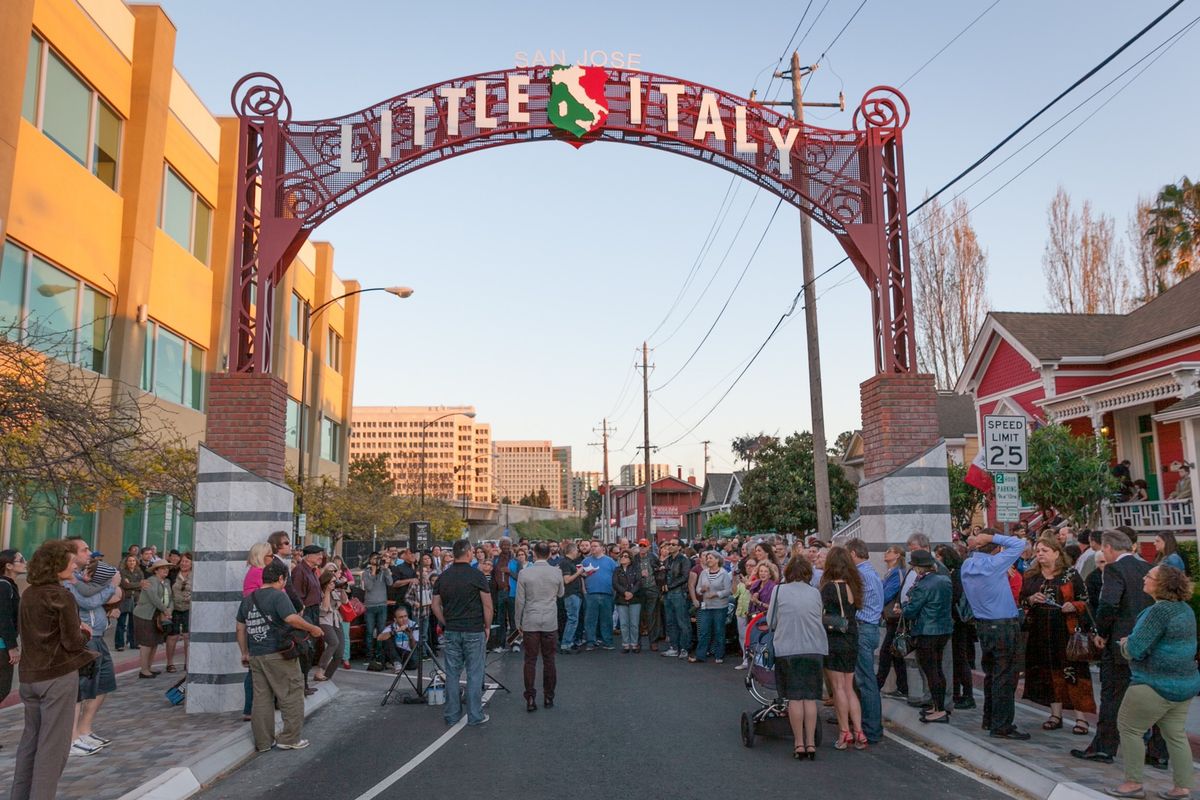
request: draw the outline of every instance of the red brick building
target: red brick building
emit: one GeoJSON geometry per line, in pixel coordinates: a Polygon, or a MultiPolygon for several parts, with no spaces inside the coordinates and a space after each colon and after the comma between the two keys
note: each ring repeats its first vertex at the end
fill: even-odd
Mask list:
{"type": "MultiPolygon", "coordinates": [[[[658,541],[680,536],[684,528],[686,515],[700,505],[702,490],[696,485],[694,477],[687,480],[669,476],[652,482],[652,502],[655,534],[658,541]]],[[[613,516],[617,519],[618,536],[628,537],[632,542],[646,537],[643,486],[614,489],[613,504],[613,516]]]]}
{"type": "MultiPolygon", "coordinates": [[[[1112,442],[1117,461],[1129,459],[1132,478],[1146,480],[1150,502],[1108,508],[1105,524],[1129,524],[1142,531],[1169,529],[1196,533],[1196,518],[1192,501],[1171,501],[1183,473],[1170,469],[1172,462],[1196,462],[1200,421],[1200,274],[1194,275],[1127,315],[995,312],[988,315],[961,374],[956,391],[973,396],[978,419],[988,414],[1021,414],[1036,421],[1065,423],[1077,434],[1098,432],[1112,442]]],[[[1193,469],[1190,479],[1194,497],[1198,477],[1193,469]]]]}

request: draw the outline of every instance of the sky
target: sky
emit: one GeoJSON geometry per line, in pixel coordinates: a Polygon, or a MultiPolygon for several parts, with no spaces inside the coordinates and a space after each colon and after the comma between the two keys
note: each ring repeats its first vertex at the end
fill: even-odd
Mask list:
{"type": "MultiPolygon", "coordinates": [[[[595,143],[580,149],[549,142],[490,150],[422,169],[367,196],[319,227],[312,239],[333,242],[337,274],[368,286],[412,285],[414,297],[401,301],[382,292],[363,296],[354,402],[359,405],[472,404],[497,439],[546,439],[573,447],[574,469],[600,469],[600,420],[612,424],[610,470],[641,459],[641,345],[649,340],[653,461],[703,474],[703,440],[711,440],[710,472],[734,468],[729,441],[744,433],[786,434],[811,427],[804,326],[800,311],[792,315],[725,399],[717,404],[801,286],[799,211],[784,205],[768,226],[777,198],[716,168],[649,149],[595,143]],[[678,373],[728,298],[728,310],[686,369],[678,373]],[[678,303],[679,289],[698,261],[696,276],[678,303]]],[[[740,6],[711,2],[338,3],[159,0],[178,29],[175,64],[214,114],[228,114],[230,89],[243,74],[263,70],[279,77],[299,120],[338,116],[427,84],[514,65],[517,51],[566,51],[573,62],[591,50],[639,54],[641,68],[745,95],[774,98],[784,87],[771,77],[807,9],[796,37],[803,63],[821,62],[805,91],[806,100],[833,100],[843,90],[849,111],[809,110],[808,123],[849,129],[851,111],[868,88],[900,85],[913,110],[904,135],[909,205],[952,178],[1169,6],[1170,2],[1047,3],[1018,0],[901,3],[868,0],[838,39],[862,0],[765,0],[740,6]],[[937,54],[982,12],[974,26],[937,54]]],[[[1047,311],[1042,265],[1047,207],[1058,185],[1115,220],[1122,234],[1137,200],[1195,170],[1200,108],[1183,94],[1198,36],[1192,27],[1168,48],[1164,43],[1200,15],[1200,1],[1190,0],[943,197],[962,191],[989,262],[988,304],[994,310],[1047,311]]],[[[859,426],[859,386],[874,370],[868,290],[847,263],[816,282],[827,438],[859,426]]],[[[817,273],[843,257],[834,236],[813,225],[817,273]]]]}

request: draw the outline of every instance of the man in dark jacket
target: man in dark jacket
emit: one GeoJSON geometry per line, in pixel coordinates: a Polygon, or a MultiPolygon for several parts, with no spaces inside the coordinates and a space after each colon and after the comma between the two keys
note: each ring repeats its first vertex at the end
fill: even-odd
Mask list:
{"type": "Polygon", "coordinates": [[[670,648],[661,654],[665,657],[676,657],[685,658],[691,645],[691,628],[689,614],[689,576],[692,566],[690,559],[682,553],[680,543],[677,539],[672,539],[666,546],[667,557],[664,565],[666,590],[663,604],[666,618],[666,625],[670,648]]]}
{"type": "Polygon", "coordinates": [[[645,628],[652,652],[658,650],[657,641],[662,637],[662,620],[661,595],[659,586],[662,568],[658,559],[653,553],[648,539],[641,539],[638,544],[638,553],[634,562],[641,576],[641,626],[645,628]]]}
{"type": "MultiPolygon", "coordinates": [[[[1133,556],[1133,543],[1127,535],[1119,531],[1111,530],[1103,532],[1101,550],[1107,561],[1096,619],[1097,634],[1096,643],[1103,650],[1100,665],[1101,694],[1096,734],[1089,746],[1082,750],[1072,750],[1070,755],[1083,759],[1111,763],[1119,745],[1117,722],[1118,711],[1131,679],[1129,664],[1120,654],[1119,641],[1131,633],[1142,610],[1154,602],[1142,589],[1143,579],[1152,567],[1133,556]]],[[[1157,748],[1152,740],[1148,752],[1165,752],[1165,744],[1157,748]]]]}

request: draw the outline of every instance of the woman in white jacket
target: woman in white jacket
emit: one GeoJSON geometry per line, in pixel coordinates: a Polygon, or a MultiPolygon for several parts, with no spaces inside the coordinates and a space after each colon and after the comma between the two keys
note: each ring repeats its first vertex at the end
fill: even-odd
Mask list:
{"type": "Polygon", "coordinates": [[[723,568],[720,558],[716,552],[710,551],[703,555],[705,568],[701,570],[696,583],[696,594],[701,603],[697,621],[698,643],[696,651],[688,660],[692,663],[703,663],[711,652],[715,663],[723,663],[725,644],[725,626],[732,589],[731,574],[723,568]]]}

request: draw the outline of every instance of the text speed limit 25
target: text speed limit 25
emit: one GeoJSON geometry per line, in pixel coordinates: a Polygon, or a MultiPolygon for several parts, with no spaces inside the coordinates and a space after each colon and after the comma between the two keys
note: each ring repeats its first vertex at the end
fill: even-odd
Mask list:
{"type": "Polygon", "coordinates": [[[1028,469],[1027,446],[1027,421],[1024,416],[1008,415],[986,415],[984,419],[984,432],[983,443],[985,450],[985,468],[993,472],[1024,472],[1028,469]]]}

